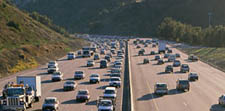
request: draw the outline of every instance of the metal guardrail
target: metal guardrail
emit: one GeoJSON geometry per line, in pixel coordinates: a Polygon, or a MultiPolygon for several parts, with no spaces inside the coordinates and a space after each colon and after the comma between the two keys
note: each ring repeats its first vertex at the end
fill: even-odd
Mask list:
{"type": "Polygon", "coordinates": [[[128,46],[128,42],[126,42],[126,48],[125,53],[126,51],[125,56],[125,66],[124,77],[124,81],[123,94],[122,109],[122,111],[132,111],[131,92],[130,76],[130,72],[129,65],[130,67],[129,63],[130,65],[129,61],[128,46]]]}

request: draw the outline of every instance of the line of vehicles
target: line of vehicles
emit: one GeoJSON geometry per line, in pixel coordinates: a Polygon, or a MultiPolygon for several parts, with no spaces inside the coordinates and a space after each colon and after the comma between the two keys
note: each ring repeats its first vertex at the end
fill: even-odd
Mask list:
{"type": "MultiPolygon", "coordinates": [[[[188,77],[187,79],[178,79],[176,82],[176,87],[177,91],[189,91],[190,89],[190,81],[195,81],[199,79],[199,77],[197,73],[195,72],[190,72],[190,67],[189,66],[188,64],[182,64],[179,58],[181,58],[181,54],[177,53],[174,54],[172,49],[168,47],[167,46],[165,41],[160,41],[155,39],[153,40],[143,40],[137,39],[133,41],[133,43],[139,51],[138,52],[138,56],[154,56],[154,61],[157,61],[157,65],[161,65],[167,63],[173,63],[171,64],[166,65],[165,70],[166,71],[160,73],[171,73],[173,74],[175,66],[176,67],[180,67],[180,73],[185,73],[189,72],[188,77]],[[158,48],[158,52],[157,52],[153,50],[149,52],[151,53],[146,53],[145,48],[148,48],[153,49],[158,48]],[[144,46],[143,48],[141,47],[144,46]]],[[[157,95],[161,95],[168,94],[168,87],[166,83],[156,83],[154,86],[154,93],[157,95]]],[[[198,59],[195,55],[191,55],[188,57],[188,61],[193,62],[198,61],[198,59]]],[[[143,64],[149,64],[150,62],[149,57],[148,59],[147,57],[143,59],[143,64]]]]}
{"type": "MultiPolygon", "coordinates": [[[[91,47],[84,47],[80,50],[76,52],[69,52],[67,55],[67,60],[73,60],[77,58],[91,58],[87,62],[86,67],[94,67],[99,61],[99,69],[105,68],[109,69],[110,74],[108,80],[108,86],[104,90],[101,97],[100,95],[97,99],[97,104],[96,104],[98,111],[115,111],[116,105],[117,93],[117,88],[120,88],[122,85],[123,65],[125,51],[125,40],[111,40],[107,39],[103,40],[95,41],[91,41],[91,47]]],[[[28,108],[32,108],[34,103],[35,102],[39,102],[41,97],[41,76],[16,76],[16,83],[10,82],[4,86],[2,93],[2,97],[0,102],[2,107],[0,110],[7,111],[13,110],[14,111],[24,111],[28,108]]],[[[76,80],[84,79],[88,75],[85,71],[81,70],[76,70],[73,75],[74,80],[66,80],[63,85],[63,91],[73,91],[77,89],[78,84],[76,80]]],[[[59,68],[57,61],[49,61],[46,72],[51,75],[51,82],[63,82],[64,78],[63,72],[60,72],[59,68]]],[[[42,111],[51,111],[64,110],[59,108],[60,101],[53,95],[52,97],[45,97],[42,106],[42,111]]],[[[75,98],[77,102],[88,102],[90,99],[90,93],[88,89],[78,89],[75,98]]],[[[99,77],[102,74],[94,73],[89,75],[89,84],[97,84],[104,80],[99,77]]]]}

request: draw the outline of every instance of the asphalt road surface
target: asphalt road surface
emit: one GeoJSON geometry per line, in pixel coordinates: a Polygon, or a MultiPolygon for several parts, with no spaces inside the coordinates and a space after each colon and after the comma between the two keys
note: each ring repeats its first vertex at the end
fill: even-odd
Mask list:
{"type": "MultiPolygon", "coordinates": [[[[64,72],[64,77],[63,75],[64,80],[59,82],[51,82],[51,74],[46,73],[47,69],[47,65],[42,66],[38,67],[40,68],[23,71],[5,78],[0,79],[0,88],[2,89],[4,85],[10,81],[11,82],[15,82],[16,78],[16,76],[20,75],[27,76],[34,76],[36,75],[41,76],[42,84],[42,97],[40,101],[40,102],[34,104],[33,108],[28,109],[28,111],[39,111],[42,107],[43,102],[45,97],[57,97],[60,103],[59,108],[60,111],[97,111],[96,101],[99,96],[103,96],[104,88],[109,85],[108,81],[110,77],[108,76],[109,72],[110,68],[104,69],[99,69],[99,59],[96,63],[94,67],[86,67],[86,61],[90,59],[90,58],[78,58],[74,60],[66,60],[66,57],[65,57],[58,60],[59,68],[59,69],[63,74],[64,72]],[[86,78],[82,80],[74,80],[78,83],[77,87],[78,86],[74,91],[63,91],[63,85],[66,80],[73,80],[75,70],[82,70],[86,73],[86,78]],[[91,99],[86,103],[75,102],[77,101],[75,100],[77,92],[80,89],[88,89],[90,93],[91,99]],[[98,84],[89,84],[89,76],[94,73],[96,73],[100,74],[101,78],[101,82],[98,84]]],[[[123,84],[122,84],[121,83],[121,88],[118,89],[117,98],[117,104],[116,109],[117,111],[121,111],[122,105],[121,106],[122,98],[122,94],[123,84]]],[[[123,83],[123,73],[121,78],[122,82],[123,83]]],[[[101,59],[105,56],[101,55],[101,59]]],[[[114,62],[115,58],[111,60],[114,62]]],[[[93,56],[91,57],[93,60],[93,56]]]]}
{"type": "MultiPolygon", "coordinates": [[[[140,49],[136,49],[136,47],[133,43],[133,39],[129,43],[129,48],[130,54],[132,83],[133,91],[132,89],[133,96],[134,110],[137,111],[209,111],[211,107],[216,108],[218,103],[218,97],[222,95],[225,91],[225,73],[219,70],[214,68],[207,64],[200,61],[196,62],[188,62],[187,60],[188,56],[175,48],[171,48],[173,51],[173,53],[180,53],[182,58],[178,59],[182,62],[180,63],[185,63],[189,64],[190,68],[190,72],[197,72],[199,75],[199,80],[195,82],[190,83],[190,92],[180,92],[176,91],[176,79],[188,79],[188,73],[179,73],[180,67],[174,68],[174,73],[164,73],[166,65],[173,63],[166,63],[163,65],[156,65],[157,61],[154,61],[154,55],[137,56],[138,52],[140,49]],[[158,96],[154,95],[154,83],[159,82],[167,83],[169,90],[169,94],[164,96],[158,96]],[[151,59],[150,64],[142,64],[145,57],[151,59]]],[[[159,48],[154,48],[146,47],[146,54],[149,54],[151,50],[157,51],[159,48]]],[[[143,48],[143,45],[140,46],[143,48]]]]}

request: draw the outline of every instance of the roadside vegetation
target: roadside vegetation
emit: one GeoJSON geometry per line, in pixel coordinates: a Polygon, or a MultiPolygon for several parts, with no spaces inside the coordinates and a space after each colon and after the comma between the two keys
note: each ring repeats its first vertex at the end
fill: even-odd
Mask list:
{"type": "Polygon", "coordinates": [[[82,47],[82,45],[86,44],[84,40],[74,37],[72,37],[67,34],[62,29],[57,26],[51,24],[48,26],[44,25],[44,20],[50,20],[46,18],[42,21],[35,21],[39,19],[44,19],[41,15],[30,15],[19,10],[5,1],[0,1],[0,25],[1,23],[0,30],[0,77],[2,77],[22,70],[36,67],[41,64],[45,63],[50,60],[55,60],[56,58],[64,56],[66,52],[76,50],[82,47]],[[55,27],[58,27],[57,31],[52,29],[55,27]],[[34,17],[40,17],[34,20],[34,17]],[[30,16],[35,16],[31,18],[30,16]],[[49,27],[52,26],[53,28],[49,27]]]}

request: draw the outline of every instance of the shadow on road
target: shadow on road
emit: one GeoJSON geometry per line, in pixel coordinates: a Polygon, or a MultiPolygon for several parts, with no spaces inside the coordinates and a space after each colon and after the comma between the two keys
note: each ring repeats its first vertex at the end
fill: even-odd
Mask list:
{"type": "Polygon", "coordinates": [[[105,74],[102,76],[110,76],[112,74],[105,74]]]}
{"type": "Polygon", "coordinates": [[[53,83],[52,80],[46,80],[41,82],[42,84],[49,83],[53,83]]]}
{"type": "Polygon", "coordinates": [[[176,89],[171,89],[168,91],[168,95],[172,95],[184,93],[186,91],[179,91],[176,89]]]}
{"type": "Polygon", "coordinates": [[[96,89],[101,89],[104,90],[107,86],[108,88],[108,85],[104,85],[104,86],[97,87],[96,89]]]}
{"type": "Polygon", "coordinates": [[[137,65],[146,65],[143,63],[137,63],[137,65]]]}
{"type": "Polygon", "coordinates": [[[61,87],[60,89],[56,89],[51,92],[64,92],[64,91],[61,87]]]}
{"type": "Polygon", "coordinates": [[[39,70],[47,70],[49,68],[46,67],[44,68],[39,68],[39,70]]]}
{"type": "Polygon", "coordinates": [[[90,82],[85,81],[78,84],[82,85],[90,85],[90,82]]]}
{"type": "Polygon", "coordinates": [[[67,79],[63,79],[66,80],[74,80],[74,78],[65,78],[67,79]]]}
{"type": "Polygon", "coordinates": [[[155,99],[163,96],[156,95],[153,93],[148,94],[144,95],[136,100],[141,101],[143,101],[155,99]]]}
{"type": "Polygon", "coordinates": [[[90,101],[85,104],[87,105],[97,105],[97,100],[92,100],[94,101],[90,101]]]}
{"type": "Polygon", "coordinates": [[[75,100],[77,99],[73,99],[71,100],[65,101],[60,104],[78,104],[80,103],[75,100]]]}
{"type": "Polygon", "coordinates": [[[87,65],[83,65],[85,66],[80,66],[80,68],[87,68],[87,65]]]}
{"type": "Polygon", "coordinates": [[[110,80],[110,78],[104,78],[99,81],[103,82],[109,82],[110,80]]]}
{"type": "Polygon", "coordinates": [[[225,111],[225,107],[221,105],[217,104],[213,104],[210,108],[210,111],[225,111]]]}
{"type": "Polygon", "coordinates": [[[91,68],[87,68],[90,69],[102,69],[99,67],[93,67],[91,68]]]}
{"type": "Polygon", "coordinates": [[[169,74],[173,74],[171,73],[164,72],[160,72],[156,74],[158,75],[162,75],[169,74]]]}

